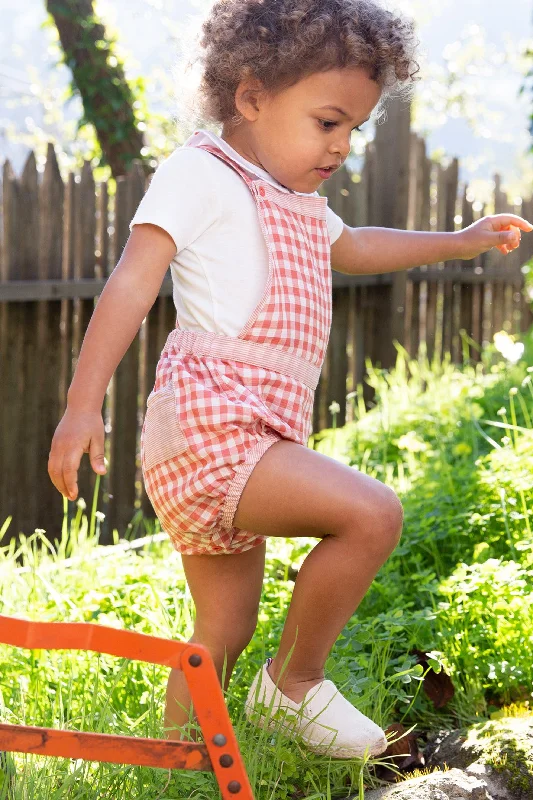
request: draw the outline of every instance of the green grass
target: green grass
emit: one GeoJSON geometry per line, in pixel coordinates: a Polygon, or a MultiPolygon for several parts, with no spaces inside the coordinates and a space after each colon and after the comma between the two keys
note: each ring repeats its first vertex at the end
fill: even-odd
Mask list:
{"type": "MultiPolygon", "coordinates": [[[[533,670],[529,654],[533,640],[533,546],[532,523],[533,476],[532,375],[531,333],[522,359],[513,366],[490,347],[484,352],[481,366],[428,363],[423,353],[413,361],[399,347],[396,367],[388,373],[369,366],[376,404],[369,412],[357,404],[355,422],[317,434],[313,446],[392,486],[402,499],[405,514],[404,533],[396,551],[380,571],[359,608],[339,638],[326,665],[327,674],[359,709],[384,727],[399,720],[420,734],[436,728],[460,727],[489,718],[508,703],[530,704],[533,670]],[[442,710],[435,709],[423,690],[414,647],[429,652],[434,670],[446,669],[456,688],[454,697],[442,710]]],[[[69,525],[65,514],[61,538],[53,547],[41,530],[0,547],[0,613],[40,620],[87,621],[186,641],[193,631],[193,609],[180,560],[165,538],[156,536],[139,549],[117,539],[114,547],[98,546],[99,518],[80,501],[78,513],[69,525]]],[[[79,651],[32,651],[0,645],[0,718],[5,722],[161,738],[167,668],[79,651]]],[[[292,739],[253,727],[243,718],[243,702],[254,675],[265,657],[276,650],[293,584],[289,577],[313,545],[313,541],[272,539],[268,543],[266,574],[256,635],[237,665],[226,698],[257,800],[344,798],[374,784],[371,762],[336,760],[311,754],[292,739]]],[[[215,779],[210,774],[179,772],[13,754],[17,774],[13,798],[112,798],[116,800],[219,797],[215,779]]],[[[147,534],[157,534],[159,529],[144,521],[147,534]]]]}
{"type": "MultiPolygon", "coordinates": [[[[0,553],[1,613],[44,621],[60,620],[92,622],[170,638],[188,639],[193,629],[193,609],[179,558],[167,541],[150,541],[141,549],[99,546],[95,536],[89,536],[87,516],[83,515],[78,527],[73,526],[60,550],[74,554],[74,560],[65,569],[63,556],[58,558],[40,531],[21,541],[19,548],[5,547],[0,553]]],[[[81,651],[24,650],[1,645],[0,714],[4,722],[129,735],[162,737],[162,716],[167,668],[81,651]]],[[[227,700],[257,798],[289,798],[300,786],[306,797],[325,797],[329,786],[356,787],[360,779],[361,760],[336,762],[312,754],[285,737],[251,727],[242,714],[242,703],[254,673],[267,653],[272,652],[281,628],[282,614],[289,601],[292,582],[277,577],[280,556],[290,562],[301,555],[303,547],[287,541],[270,559],[257,635],[237,666],[227,700]]],[[[217,797],[216,780],[209,774],[168,773],[164,770],[79,762],[18,755],[17,797],[100,797],[127,798],[162,797],[217,797]]],[[[370,686],[363,692],[368,712],[374,707],[370,686]]]]}

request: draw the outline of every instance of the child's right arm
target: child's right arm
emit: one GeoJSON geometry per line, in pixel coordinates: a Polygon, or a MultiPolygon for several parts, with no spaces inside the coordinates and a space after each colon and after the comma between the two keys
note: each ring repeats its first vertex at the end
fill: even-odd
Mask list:
{"type": "Polygon", "coordinates": [[[105,285],[93,313],[83,341],[74,375],[67,396],[67,407],[53,437],[48,464],[48,472],[53,483],[62,494],[74,500],[77,495],[77,473],[83,452],[88,452],[94,472],[105,473],[104,458],[104,427],[101,410],[105,394],[111,378],[156,299],[170,263],[176,252],[176,246],[171,236],[159,226],[150,224],[135,224],[119,261],[105,285]]]}

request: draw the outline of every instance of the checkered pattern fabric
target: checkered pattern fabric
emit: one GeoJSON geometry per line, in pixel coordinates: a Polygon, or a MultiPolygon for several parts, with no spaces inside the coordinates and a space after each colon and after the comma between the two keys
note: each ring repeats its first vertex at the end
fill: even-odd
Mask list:
{"type": "Polygon", "coordinates": [[[254,179],[215,145],[197,145],[223,160],[242,177],[253,195],[269,254],[269,275],[264,294],[238,337],[181,330],[178,324],[168,337],[157,366],[154,388],[148,399],[141,439],[141,462],[146,491],[160,522],[176,549],[183,554],[240,553],[264,542],[264,536],[232,526],[240,495],[255,465],[271,445],[284,438],[306,446],[311,431],[314,393],[327,348],[331,324],[331,280],[329,236],[326,221],[327,198],[284,193],[261,179],[254,179]]]}

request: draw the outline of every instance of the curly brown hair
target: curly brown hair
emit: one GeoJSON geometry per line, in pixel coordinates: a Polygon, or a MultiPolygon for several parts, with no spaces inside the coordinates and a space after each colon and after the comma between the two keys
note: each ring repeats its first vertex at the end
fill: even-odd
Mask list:
{"type": "Polygon", "coordinates": [[[375,0],[217,0],[202,25],[200,45],[203,51],[199,57],[202,67],[198,101],[204,118],[209,121],[238,124],[242,119],[236,109],[234,100],[237,87],[243,78],[252,77],[260,80],[267,91],[274,93],[293,85],[306,76],[316,72],[345,67],[362,67],[367,69],[370,78],[378,83],[382,91],[379,108],[394,89],[402,96],[410,96],[420,67],[415,58],[418,41],[412,19],[385,9],[375,0]]]}

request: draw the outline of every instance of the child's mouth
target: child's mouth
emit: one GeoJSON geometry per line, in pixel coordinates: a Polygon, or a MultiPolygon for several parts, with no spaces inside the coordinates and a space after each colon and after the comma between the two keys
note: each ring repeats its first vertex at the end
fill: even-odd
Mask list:
{"type": "Polygon", "coordinates": [[[330,168],[326,169],[317,168],[317,171],[321,177],[321,178],[326,179],[330,177],[335,170],[334,168],[330,168]]]}

